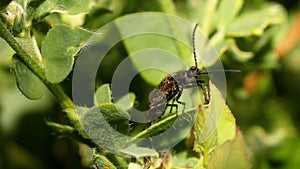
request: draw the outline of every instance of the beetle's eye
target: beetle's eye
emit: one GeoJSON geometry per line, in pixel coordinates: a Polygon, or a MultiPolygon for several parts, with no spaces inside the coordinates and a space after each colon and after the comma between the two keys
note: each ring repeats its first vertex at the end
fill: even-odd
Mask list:
{"type": "Polygon", "coordinates": [[[195,66],[191,66],[190,69],[192,72],[197,71],[197,67],[195,66]]]}

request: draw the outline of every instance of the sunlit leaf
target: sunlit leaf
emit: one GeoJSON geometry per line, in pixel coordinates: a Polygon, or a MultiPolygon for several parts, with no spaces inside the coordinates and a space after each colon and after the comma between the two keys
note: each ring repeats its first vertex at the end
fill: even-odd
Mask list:
{"type": "Polygon", "coordinates": [[[125,110],[128,110],[134,106],[135,97],[136,97],[134,93],[129,93],[125,95],[119,99],[116,103],[116,105],[117,105],[121,108],[125,110]]]}
{"type": "Polygon", "coordinates": [[[180,167],[195,168],[196,165],[198,161],[198,158],[196,157],[192,157],[188,156],[190,155],[188,151],[181,151],[183,152],[179,152],[175,154],[174,152],[172,155],[173,159],[177,159],[173,161],[173,166],[178,168],[180,167]]]}
{"type": "Polygon", "coordinates": [[[236,129],[235,120],[230,110],[227,106],[221,94],[217,88],[210,82],[211,99],[209,105],[206,107],[200,107],[199,112],[196,119],[195,128],[195,135],[194,150],[200,153],[204,156],[204,164],[206,164],[209,153],[215,149],[216,147],[220,145],[226,141],[234,138],[236,129]]]}
{"type": "Polygon", "coordinates": [[[42,45],[42,50],[41,48],[43,59],[43,63],[45,64],[45,68],[46,78],[52,83],[57,83],[63,81],[71,71],[74,63],[74,57],[80,50],[85,44],[92,34],[92,33],[83,29],[79,28],[73,28],[69,26],[65,25],[56,25],[48,32],[46,37],[42,45]]]}
{"type": "Polygon", "coordinates": [[[234,169],[232,168],[239,169],[251,169],[248,157],[247,152],[246,146],[244,141],[242,135],[239,130],[237,130],[236,137],[235,139],[226,142],[220,146],[215,149],[211,154],[208,161],[207,169],[234,169]]]}
{"type": "Polygon", "coordinates": [[[274,5],[270,5],[262,9],[250,11],[251,12],[246,12],[240,15],[233,23],[228,25],[227,32],[226,34],[229,36],[241,37],[245,36],[258,35],[262,35],[266,27],[270,25],[275,24],[282,23],[286,18],[285,10],[284,9],[281,5],[276,4],[274,5]]]}
{"type": "Polygon", "coordinates": [[[95,105],[97,105],[107,103],[112,103],[112,96],[110,86],[109,84],[105,84],[101,86],[97,89],[97,90],[95,94],[95,105]]]}
{"type": "Polygon", "coordinates": [[[139,164],[135,163],[132,163],[132,162],[128,164],[128,169],[138,169],[143,168],[143,166],[139,164]]]}

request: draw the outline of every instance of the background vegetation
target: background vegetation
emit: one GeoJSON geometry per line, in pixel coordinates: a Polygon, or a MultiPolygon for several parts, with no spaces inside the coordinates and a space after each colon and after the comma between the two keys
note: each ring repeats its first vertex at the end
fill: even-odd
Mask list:
{"type": "MultiPolygon", "coordinates": [[[[84,5],[77,4],[76,8],[59,9],[67,12],[54,12],[56,1],[28,0],[19,0],[14,1],[6,0],[0,2],[1,17],[7,28],[16,37],[25,37],[32,33],[35,35],[39,49],[50,28],[57,24],[62,23],[76,27],[82,27],[92,32],[111,21],[124,15],[134,13],[148,11],[158,11],[177,15],[193,22],[199,22],[201,30],[211,39],[214,46],[219,49],[219,54],[225,68],[242,70],[239,74],[227,76],[227,103],[230,108],[243,135],[247,145],[252,168],[298,168],[300,162],[299,111],[300,91],[298,87],[300,83],[300,62],[299,58],[300,52],[299,34],[300,26],[299,1],[267,0],[214,1],[210,2],[212,7],[219,10],[209,10],[207,1],[197,0],[172,0],[161,1],[157,0],[147,1],[123,0],[100,1],[92,0],[86,11],[84,5]],[[21,7],[28,6],[33,8],[27,8],[27,19],[20,15],[20,9],[15,7],[12,3],[18,3],[21,7]],[[273,6],[277,6],[277,11],[272,12],[273,6]],[[29,30],[27,24],[34,28],[29,30]],[[223,27],[227,32],[222,34],[223,27]],[[228,9],[223,12],[219,9],[228,9]],[[211,16],[206,18],[200,16],[211,16]]],[[[14,74],[23,72],[11,72],[19,61],[17,56],[12,57],[15,53],[5,41],[1,38],[0,46],[0,168],[89,168],[94,159],[87,152],[87,147],[71,138],[60,135],[47,125],[47,121],[53,121],[63,124],[70,124],[60,105],[47,89],[40,89],[33,77],[25,77],[31,79],[36,91],[24,96],[17,87],[16,80],[22,91],[21,79],[14,79],[14,74]],[[39,98],[43,95],[40,100],[30,100],[25,97],[39,98]]],[[[128,53],[127,44],[120,43],[111,51],[101,64],[99,72],[99,77],[96,81],[99,86],[106,83],[110,83],[113,71],[128,53]]],[[[144,109],[148,106],[148,93],[154,87],[138,75],[132,84],[131,89],[136,95],[139,108],[144,109]]],[[[61,84],[64,91],[71,96],[71,74],[61,84]]],[[[180,145],[173,150],[180,151],[180,145]]]]}

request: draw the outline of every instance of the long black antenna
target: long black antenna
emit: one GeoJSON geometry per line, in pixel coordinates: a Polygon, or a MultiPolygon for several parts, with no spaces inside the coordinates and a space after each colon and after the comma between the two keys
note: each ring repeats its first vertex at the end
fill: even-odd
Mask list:
{"type": "Polygon", "coordinates": [[[193,48],[193,52],[195,64],[196,67],[198,67],[197,62],[196,52],[195,45],[195,35],[196,29],[198,25],[198,23],[197,23],[194,28],[192,36],[192,42],[193,48]]]}
{"type": "Polygon", "coordinates": [[[224,69],[216,69],[206,72],[201,72],[201,74],[207,74],[215,72],[224,72],[237,73],[242,72],[240,70],[230,69],[222,70],[224,69]]]}
{"type": "MultiPolygon", "coordinates": [[[[192,35],[192,41],[193,51],[195,66],[198,68],[196,53],[195,42],[195,34],[198,24],[198,22],[194,27],[192,35]]],[[[242,71],[238,70],[230,70],[232,69],[227,70],[215,69],[217,70],[212,70],[208,72],[201,72],[201,74],[207,74],[215,72],[226,72],[237,73],[242,71]]]]}

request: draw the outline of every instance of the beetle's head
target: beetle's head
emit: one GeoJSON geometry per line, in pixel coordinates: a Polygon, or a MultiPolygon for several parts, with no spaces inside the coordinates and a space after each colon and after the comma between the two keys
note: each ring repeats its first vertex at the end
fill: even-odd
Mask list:
{"type": "Polygon", "coordinates": [[[194,66],[191,66],[189,70],[188,77],[190,78],[195,77],[193,78],[198,78],[200,76],[201,72],[201,71],[198,67],[194,66]]]}

